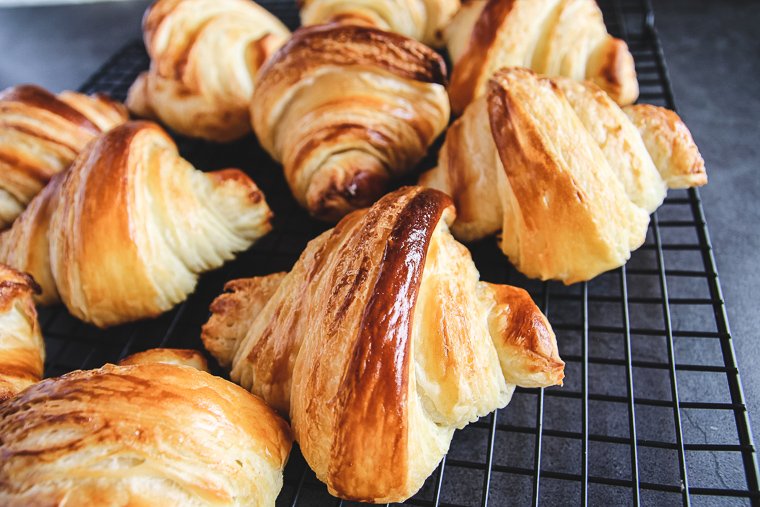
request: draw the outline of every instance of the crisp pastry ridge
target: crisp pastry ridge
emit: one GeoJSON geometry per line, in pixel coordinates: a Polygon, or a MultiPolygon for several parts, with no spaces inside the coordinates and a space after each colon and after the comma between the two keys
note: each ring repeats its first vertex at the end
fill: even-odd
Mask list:
{"type": "Polygon", "coordinates": [[[245,0],[157,0],[147,10],[142,21],[145,45],[151,58],[151,69],[141,74],[129,90],[127,101],[128,108],[139,116],[159,120],[178,133],[219,142],[233,141],[249,133],[251,128],[248,107],[253,91],[255,76],[261,66],[291,34],[278,19],[253,1],[245,0]]]}
{"type": "Polygon", "coordinates": [[[383,0],[368,0],[356,2],[347,2],[340,0],[299,0],[301,21],[304,27],[332,22],[368,26],[400,34],[417,40],[432,47],[440,47],[444,44],[443,31],[460,6],[460,0],[403,0],[399,1],[383,0]]]}
{"type": "Polygon", "coordinates": [[[445,90],[446,72],[442,58],[431,49],[413,39],[367,27],[333,24],[301,28],[264,66],[258,76],[251,108],[254,129],[263,148],[277,161],[283,164],[286,179],[296,199],[315,217],[334,222],[353,210],[371,205],[386,191],[390,182],[411,171],[427,152],[430,145],[446,126],[449,118],[449,105],[445,90]]]}
{"type": "Polygon", "coordinates": [[[545,75],[570,77],[576,80],[590,80],[602,88],[619,104],[631,104],[637,99],[639,91],[633,58],[625,42],[608,35],[601,11],[595,0],[473,0],[465,3],[446,29],[447,47],[453,63],[452,82],[449,90],[454,114],[461,114],[469,102],[486,93],[487,83],[493,73],[501,67],[523,66],[545,75]]]}
{"type": "Polygon", "coordinates": [[[260,396],[283,414],[288,414],[304,457],[331,493],[345,499],[378,502],[401,501],[415,494],[448,449],[454,430],[508,403],[516,384],[527,387],[561,385],[564,368],[551,327],[525,290],[482,282],[466,248],[454,240],[447,230],[455,215],[450,199],[438,190],[405,187],[385,196],[371,208],[350,213],[335,227],[310,242],[291,272],[231,282],[211,306],[212,316],[201,332],[205,347],[231,372],[231,379],[260,396]]]}
{"type": "Polygon", "coordinates": [[[48,304],[62,301],[74,316],[102,327],[159,315],[184,299],[193,291],[200,273],[220,266],[270,230],[271,213],[262,193],[251,179],[238,169],[226,169],[205,173],[197,170],[178,154],[176,145],[160,127],[150,122],[129,122],[108,132],[89,145],[66,172],[57,175],[35,199],[9,230],[0,235],[0,261],[33,275],[43,290],[38,302],[48,304]]]}
{"type": "Polygon", "coordinates": [[[3,90],[0,94],[0,230],[7,228],[23,210],[35,195],[40,192],[52,176],[66,169],[80,151],[93,139],[102,133],[128,120],[128,113],[124,106],[102,94],[87,95],[69,91],[55,95],[40,87],[33,85],[20,85],[3,90]]]}
{"type": "Polygon", "coordinates": [[[0,263],[0,403],[40,380],[43,374],[45,350],[33,297],[40,289],[31,276],[17,271],[0,263]]]}
{"type": "Polygon", "coordinates": [[[675,113],[653,105],[626,106],[622,109],[596,85],[560,77],[541,77],[526,68],[502,69],[490,80],[488,95],[475,100],[452,126],[441,149],[438,166],[421,176],[420,184],[452,194],[459,215],[451,230],[459,240],[470,241],[500,233],[500,247],[518,269],[530,277],[561,280],[567,284],[590,279],[605,271],[621,266],[645,240],[649,217],[662,203],[668,189],[695,186],[707,183],[703,160],[686,126],[675,113]]]}
{"type": "Polygon", "coordinates": [[[288,425],[262,401],[234,384],[189,366],[159,363],[125,366],[107,365],[97,370],[79,371],[41,381],[0,406],[0,504],[10,507],[36,505],[142,505],[233,506],[250,505],[273,506],[282,485],[282,473],[293,441],[288,425]]]}

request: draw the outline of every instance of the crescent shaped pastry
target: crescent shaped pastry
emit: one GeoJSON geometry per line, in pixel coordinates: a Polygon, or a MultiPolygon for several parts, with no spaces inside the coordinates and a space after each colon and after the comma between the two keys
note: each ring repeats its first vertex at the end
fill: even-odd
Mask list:
{"type": "Polygon", "coordinates": [[[145,45],[151,59],[150,70],[141,74],[129,90],[127,101],[128,108],[139,116],[159,120],[178,133],[219,142],[228,142],[242,137],[251,131],[248,109],[253,90],[255,76],[260,67],[291,34],[278,19],[253,1],[245,0],[157,0],[147,10],[143,19],[143,30],[145,45]]]}
{"type": "Polygon", "coordinates": [[[108,506],[141,505],[226,506],[273,506],[282,485],[282,472],[291,447],[291,435],[287,424],[260,400],[234,384],[188,366],[156,363],[127,366],[107,365],[97,370],[79,371],[42,381],[0,406],[0,504],[9,507],[36,505],[89,505],[108,506]]]}
{"type": "Polygon", "coordinates": [[[129,122],[103,135],[82,152],[68,171],[57,176],[35,199],[9,230],[0,235],[0,261],[33,275],[43,289],[39,302],[46,304],[62,301],[74,316],[102,327],[159,315],[183,300],[193,291],[199,274],[219,266],[269,231],[271,213],[261,192],[250,178],[235,168],[206,173],[197,170],[178,154],[176,145],[162,129],[150,122],[129,122]]]}
{"type": "Polygon", "coordinates": [[[429,46],[440,47],[444,45],[443,30],[460,7],[460,0],[361,0],[348,2],[344,0],[301,0],[299,4],[302,24],[306,26],[334,22],[375,27],[382,30],[397,33],[418,40],[429,46]]]}
{"type": "Polygon", "coordinates": [[[0,264],[0,403],[40,380],[43,374],[45,350],[33,298],[40,289],[30,276],[0,264]]]}
{"type": "Polygon", "coordinates": [[[438,167],[422,175],[420,184],[442,190],[452,196],[459,213],[451,231],[461,241],[472,241],[500,232],[500,247],[519,271],[534,278],[563,280],[567,284],[590,279],[603,272],[621,266],[644,241],[651,213],[660,206],[668,189],[704,185],[707,181],[704,163],[687,128],[675,113],[650,105],[627,106],[623,110],[593,83],[538,76],[528,69],[501,69],[490,82],[488,94],[472,103],[461,118],[452,125],[440,153],[438,167]]]}
{"type": "Polygon", "coordinates": [[[390,182],[409,172],[425,155],[430,145],[446,126],[449,118],[449,106],[445,88],[445,65],[439,55],[419,42],[399,35],[359,26],[327,25],[299,29],[293,36],[263,68],[258,77],[252,105],[253,126],[261,144],[274,159],[283,164],[286,178],[295,198],[315,217],[333,222],[353,210],[371,205],[386,191],[390,182]]]}
{"type": "Polygon", "coordinates": [[[438,190],[406,187],[387,195],[370,208],[349,214],[335,227],[310,242],[290,273],[231,282],[212,306],[212,316],[201,332],[205,346],[222,364],[231,368],[231,378],[289,416],[304,458],[333,495],[346,499],[381,503],[403,501],[416,493],[447,451],[454,431],[508,403],[516,385],[534,387],[561,384],[565,372],[551,327],[525,290],[482,282],[466,248],[454,240],[447,229],[455,214],[450,199],[438,190]]]}
{"type": "Polygon", "coordinates": [[[450,90],[452,108],[456,115],[461,114],[469,103],[485,93],[488,80],[499,68],[518,66],[530,68],[538,73],[553,76],[563,76],[578,80],[590,80],[604,90],[619,104],[631,104],[637,99],[639,91],[634,62],[625,42],[608,35],[601,11],[594,0],[473,0],[464,4],[445,31],[448,50],[454,65],[450,90]]]}
{"type": "Polygon", "coordinates": [[[101,94],[90,96],[74,92],[64,91],[56,96],[38,86],[30,85],[20,85],[0,91],[0,230],[8,227],[23,210],[29,202],[46,184],[52,176],[66,169],[80,151],[94,138],[117,125],[127,121],[128,115],[125,106],[101,94]]]}

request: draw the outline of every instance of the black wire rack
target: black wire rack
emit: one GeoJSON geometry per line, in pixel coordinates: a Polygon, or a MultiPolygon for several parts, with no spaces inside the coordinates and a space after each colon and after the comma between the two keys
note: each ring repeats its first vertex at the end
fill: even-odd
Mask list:
{"type": "MultiPolygon", "coordinates": [[[[595,505],[752,505],[760,503],[757,462],[731,336],[711,244],[698,190],[671,191],[663,206],[653,215],[646,242],[624,267],[571,287],[525,279],[510,266],[491,239],[469,245],[484,280],[518,285],[529,290],[553,324],[567,369],[564,388],[518,389],[509,405],[456,433],[448,455],[409,505],[433,506],[590,504],[595,505]]],[[[310,239],[326,228],[308,217],[292,199],[279,169],[250,138],[225,146],[178,138],[181,153],[200,169],[240,166],[259,183],[276,215],[273,232],[225,267],[203,276],[195,292],[186,302],[159,318],[101,331],[75,320],[62,307],[42,310],[41,321],[47,345],[46,374],[52,377],[77,368],[94,368],[140,350],[158,346],[202,348],[198,331],[208,316],[208,306],[227,280],[289,269],[310,239]]],[[[676,109],[668,75],[649,0],[599,0],[610,32],[626,40],[636,60],[642,101],[676,109]]],[[[112,58],[81,87],[86,92],[103,91],[121,100],[137,74],[149,65],[142,43],[134,42],[112,58]]],[[[296,445],[285,472],[285,485],[276,504],[297,506],[350,504],[331,497],[306,465],[296,445]]],[[[260,1],[293,29],[299,23],[293,2],[260,1]]]]}

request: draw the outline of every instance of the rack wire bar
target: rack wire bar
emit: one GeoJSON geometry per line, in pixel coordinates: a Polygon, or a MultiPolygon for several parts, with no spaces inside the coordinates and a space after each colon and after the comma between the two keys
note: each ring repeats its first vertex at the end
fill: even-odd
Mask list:
{"type": "MultiPolygon", "coordinates": [[[[483,279],[526,287],[550,318],[566,365],[565,387],[516,390],[510,405],[457,432],[447,455],[419,493],[406,505],[453,507],[497,505],[760,505],[757,459],[717,269],[698,189],[671,191],[661,208],[653,215],[647,240],[625,267],[572,287],[528,280],[513,269],[491,239],[468,245],[483,279]]],[[[225,146],[175,136],[182,155],[203,170],[237,166],[249,173],[265,193],[275,215],[273,232],[221,269],[202,276],[193,296],[162,317],[102,331],[75,320],[61,306],[41,310],[41,324],[47,347],[46,375],[57,375],[77,368],[92,368],[154,346],[202,348],[198,331],[208,315],[208,306],[227,280],[289,269],[309,240],[327,228],[310,219],[292,198],[280,170],[263,152],[252,136],[225,146]]],[[[650,0],[599,0],[610,32],[626,40],[636,60],[642,101],[675,109],[674,98],[650,0]]],[[[108,60],[80,89],[86,92],[105,92],[122,101],[131,82],[150,64],[141,42],[135,41],[108,60]]],[[[354,505],[331,497],[306,464],[296,444],[290,458],[277,506],[354,505]]],[[[292,30],[299,22],[294,1],[266,0],[258,2],[281,18],[292,30]]]]}

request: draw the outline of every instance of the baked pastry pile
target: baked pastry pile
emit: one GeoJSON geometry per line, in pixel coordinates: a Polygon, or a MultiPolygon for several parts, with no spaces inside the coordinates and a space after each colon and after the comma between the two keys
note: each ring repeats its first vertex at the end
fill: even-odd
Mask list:
{"type": "Polygon", "coordinates": [[[90,96],[68,91],[55,95],[37,86],[31,85],[20,85],[0,91],[0,230],[7,228],[22,211],[33,197],[44,187],[52,176],[66,169],[87,143],[100,134],[128,120],[126,109],[123,105],[100,94],[90,96]]]}
{"type": "Polygon", "coordinates": [[[449,122],[449,106],[445,88],[446,73],[443,59],[431,49],[412,39],[371,28],[347,25],[326,25],[300,29],[262,69],[258,77],[251,107],[254,129],[263,148],[276,160],[283,164],[286,178],[297,200],[315,217],[334,222],[352,210],[372,205],[388,188],[389,184],[414,168],[449,122]]]}
{"type": "Polygon", "coordinates": [[[419,183],[442,190],[453,196],[459,214],[452,233],[463,241],[473,241],[500,232],[500,247],[517,269],[531,277],[572,283],[590,279],[607,270],[621,266],[645,240],[650,215],[662,202],[668,189],[704,185],[707,181],[704,163],[687,128],[674,112],[650,105],[629,106],[623,109],[593,83],[542,77],[525,68],[501,69],[489,82],[488,93],[471,104],[460,119],[452,125],[440,153],[438,167],[422,175],[419,183]]]}
{"type": "Polygon", "coordinates": [[[155,124],[147,122],[129,122],[110,131],[88,145],[67,171],[55,177],[8,230],[0,235],[0,261],[33,275],[43,290],[38,299],[43,305],[62,301],[74,316],[102,327],[159,315],[186,298],[194,289],[199,273],[218,267],[269,231],[271,213],[262,194],[251,179],[238,169],[202,173],[181,157],[170,137],[155,124]]]}
{"type": "Polygon", "coordinates": [[[450,91],[453,112],[460,114],[471,101],[485,93],[488,80],[498,69],[506,67],[527,67],[544,75],[569,77],[577,80],[589,80],[604,90],[619,104],[630,104],[636,100],[639,92],[634,61],[625,42],[608,35],[601,11],[595,0],[472,0],[464,4],[445,31],[448,51],[454,66],[450,91]]]}
{"type": "Polygon", "coordinates": [[[252,1],[244,0],[156,0],[143,17],[143,30],[146,47],[151,58],[150,70],[140,75],[129,91],[127,106],[138,116],[160,120],[178,133],[220,142],[233,141],[251,132],[248,107],[253,91],[255,74],[262,65],[290,35],[286,27],[275,17],[252,1]]]}
{"type": "Polygon", "coordinates": [[[332,494],[346,499],[376,502],[404,501],[418,490],[446,453],[454,431],[508,403],[516,385],[539,388],[562,383],[564,369],[551,327],[525,290],[482,282],[466,248],[455,241],[447,229],[455,214],[450,198],[439,191],[407,186],[389,194],[368,209],[356,211],[345,217],[337,226],[311,241],[290,273],[231,282],[228,291],[213,303],[211,320],[203,327],[203,343],[222,365],[231,368],[231,378],[289,417],[305,459],[332,494]]]}
{"type": "Polygon", "coordinates": [[[151,63],[130,88],[126,104],[134,114],[159,120],[177,133],[218,142],[234,141],[253,131],[263,149],[280,164],[294,197],[313,217],[338,224],[312,240],[289,272],[229,281],[200,333],[205,348],[242,388],[210,374],[205,355],[195,350],[150,349],[96,369],[43,380],[44,346],[34,304],[63,303],[72,315],[102,328],[163,314],[191,294],[201,273],[218,267],[270,231],[272,214],[260,189],[238,168],[201,172],[180,156],[174,140],[155,123],[129,120],[124,106],[104,97],[65,92],[56,96],[31,85],[0,92],[0,230],[0,266],[0,505],[274,505],[282,484],[282,472],[294,438],[318,478],[339,498],[380,503],[404,501],[417,492],[447,452],[455,430],[509,403],[515,387],[540,388],[563,384],[564,366],[551,325],[524,289],[483,282],[463,242],[498,234],[501,249],[518,269],[530,277],[576,283],[623,264],[645,239],[650,214],[663,202],[668,188],[689,188],[707,183],[703,161],[687,127],[674,112],[640,103],[633,57],[624,42],[609,35],[594,0],[469,0],[460,6],[459,0],[302,0],[302,28],[293,33],[263,8],[248,0],[156,0],[145,14],[142,28],[151,63]],[[417,186],[392,187],[414,172],[449,122],[451,111],[463,115],[449,127],[435,167],[422,175],[417,186]],[[451,85],[443,58],[429,47],[445,42],[454,65],[451,85]]]}
{"type": "Polygon", "coordinates": [[[382,30],[396,33],[415,39],[433,47],[444,46],[443,31],[460,6],[460,0],[369,0],[348,2],[344,0],[303,0],[299,2],[302,25],[307,26],[334,22],[375,27],[382,30]]]}

